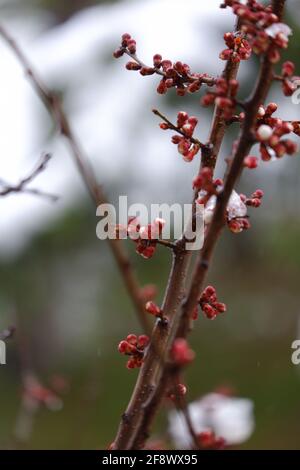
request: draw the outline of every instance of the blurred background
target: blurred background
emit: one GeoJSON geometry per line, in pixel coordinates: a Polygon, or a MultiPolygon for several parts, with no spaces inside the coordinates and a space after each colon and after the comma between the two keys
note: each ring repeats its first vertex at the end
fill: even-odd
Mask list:
{"type": "MultiPolygon", "coordinates": [[[[124,358],[117,353],[117,343],[130,332],[140,332],[132,307],[106,243],[96,238],[97,217],[65,144],[58,134],[47,112],[29,85],[23,71],[7,47],[0,40],[0,177],[14,184],[32,169],[42,151],[52,152],[53,157],[46,171],[31,185],[60,196],[56,204],[25,194],[0,198],[0,331],[12,324],[17,327],[17,335],[7,342],[7,365],[0,367],[0,448],[58,449],[105,448],[112,441],[121,415],[129,399],[138,371],[126,371],[124,358]],[[31,397],[22,395],[22,382],[28,368],[33,374],[30,379],[31,397]],[[48,406],[35,406],[41,394],[48,406]]],[[[124,70],[125,59],[112,60],[112,51],[119,45],[121,33],[130,32],[137,41],[139,54],[147,64],[155,52],[166,58],[187,62],[195,72],[221,73],[223,63],[217,57],[223,46],[222,34],[233,29],[233,18],[228,10],[218,10],[219,0],[207,2],[171,0],[69,0],[0,0],[1,21],[21,45],[40,74],[50,87],[60,94],[75,131],[111,201],[117,202],[119,194],[127,194],[130,203],[190,202],[191,182],[198,164],[197,159],[189,165],[182,161],[167,135],[160,130],[150,109],[157,107],[173,120],[180,109],[199,115],[198,136],[205,141],[212,110],[201,110],[198,94],[181,99],[171,92],[162,98],[156,94],[157,77],[144,77],[124,70]]],[[[186,370],[190,401],[222,387],[230,388],[239,396],[248,398],[254,403],[255,429],[251,436],[240,448],[300,449],[300,367],[291,363],[291,343],[299,337],[300,213],[300,159],[296,156],[269,163],[262,162],[258,170],[245,174],[237,189],[248,194],[261,187],[266,192],[262,207],[252,215],[252,230],[237,236],[226,232],[219,244],[209,282],[216,285],[220,299],[228,304],[228,313],[213,323],[200,317],[190,340],[198,359],[186,370]]],[[[136,255],[130,243],[125,241],[142,284],[156,283],[161,301],[170,266],[170,256],[163,249],[152,259],[146,261],[136,255]]],[[[289,0],[287,21],[293,28],[289,58],[297,62],[299,71],[300,16],[296,1],[289,0]]],[[[275,85],[269,100],[279,102],[281,118],[299,119],[299,107],[281,96],[275,85]]],[[[242,93],[247,94],[258,71],[254,59],[241,67],[242,93]]],[[[154,436],[167,438],[167,405],[157,422],[154,436]]],[[[232,134],[223,147],[218,173],[222,176],[223,162],[229,151],[232,134]]]]}

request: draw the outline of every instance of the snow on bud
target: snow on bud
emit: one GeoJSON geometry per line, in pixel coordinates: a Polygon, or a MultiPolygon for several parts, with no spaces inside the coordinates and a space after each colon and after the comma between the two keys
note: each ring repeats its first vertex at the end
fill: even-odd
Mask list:
{"type": "Polygon", "coordinates": [[[260,126],[257,131],[257,135],[258,139],[262,141],[266,141],[269,140],[269,139],[273,133],[273,131],[271,127],[267,125],[264,124],[260,126]]]}

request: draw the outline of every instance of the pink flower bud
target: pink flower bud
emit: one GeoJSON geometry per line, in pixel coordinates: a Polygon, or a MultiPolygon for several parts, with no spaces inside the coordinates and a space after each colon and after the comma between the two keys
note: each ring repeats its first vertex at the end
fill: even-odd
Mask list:
{"type": "Polygon", "coordinates": [[[129,51],[131,54],[135,54],[136,52],[136,41],[132,39],[129,39],[127,43],[127,47],[129,51]]]}
{"type": "Polygon", "coordinates": [[[123,50],[119,48],[120,49],[116,49],[113,54],[114,59],[115,58],[119,58],[124,55],[124,50],[123,50]]]}
{"type": "Polygon", "coordinates": [[[154,66],[158,68],[159,67],[161,66],[162,58],[163,57],[159,54],[155,54],[153,57],[153,62],[154,66]]]}
{"type": "Polygon", "coordinates": [[[127,70],[134,71],[140,70],[141,68],[140,64],[136,63],[137,62],[129,61],[131,62],[127,62],[126,67],[127,70]]]}
{"type": "Polygon", "coordinates": [[[132,345],[136,346],[137,344],[137,336],[133,334],[129,334],[126,339],[127,342],[132,345]]]}
{"type": "Polygon", "coordinates": [[[205,303],[202,307],[202,309],[208,319],[213,319],[217,316],[217,312],[216,309],[209,304],[207,303],[205,303]]]}
{"type": "Polygon", "coordinates": [[[176,363],[181,366],[186,365],[193,361],[195,354],[189,347],[188,343],[187,342],[184,338],[179,338],[174,341],[174,342],[173,346],[171,350],[171,356],[175,363],[176,363]]]}
{"type": "Polygon", "coordinates": [[[247,156],[244,160],[244,166],[250,169],[254,169],[257,168],[258,164],[258,158],[254,156],[247,156]]]}
{"type": "Polygon", "coordinates": [[[146,335],[140,335],[138,338],[138,347],[140,350],[144,350],[148,345],[150,341],[149,337],[146,335]]]}
{"type": "Polygon", "coordinates": [[[161,316],[162,311],[161,311],[160,307],[156,305],[153,301],[148,301],[150,302],[147,302],[145,307],[146,311],[152,315],[157,316],[161,316]]]}
{"type": "Polygon", "coordinates": [[[180,128],[185,124],[189,117],[187,113],[183,111],[182,111],[178,113],[177,118],[177,126],[180,128]]]}
{"type": "Polygon", "coordinates": [[[159,83],[158,87],[157,88],[157,92],[160,94],[165,94],[167,91],[167,87],[165,83],[165,80],[161,80],[159,83]]]}
{"type": "Polygon", "coordinates": [[[282,68],[282,75],[288,77],[290,77],[294,75],[295,71],[295,65],[294,63],[290,61],[287,61],[283,63],[282,68]]]}
{"type": "Polygon", "coordinates": [[[223,313],[226,312],[227,308],[225,303],[217,302],[214,305],[214,306],[217,310],[219,313],[223,313]]]}
{"type": "Polygon", "coordinates": [[[140,74],[143,76],[153,75],[155,72],[155,70],[153,68],[149,67],[142,67],[140,71],[140,74]]]}

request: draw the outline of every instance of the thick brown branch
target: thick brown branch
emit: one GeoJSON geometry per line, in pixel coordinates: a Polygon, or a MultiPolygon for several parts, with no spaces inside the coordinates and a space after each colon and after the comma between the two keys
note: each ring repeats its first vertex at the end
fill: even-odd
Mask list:
{"type": "MultiPolygon", "coordinates": [[[[265,57],[262,62],[260,74],[252,96],[245,105],[246,113],[245,119],[232,165],[226,179],[224,189],[218,198],[214,215],[201,253],[197,262],[188,295],[182,306],[182,312],[178,311],[178,303],[173,301],[172,309],[173,313],[167,334],[157,338],[157,328],[152,341],[158,341],[167,359],[169,350],[174,338],[180,336],[186,336],[193,308],[196,306],[211,259],[216,244],[225,222],[225,213],[229,199],[235,184],[242,170],[244,158],[249,152],[253,143],[252,130],[256,121],[257,112],[260,104],[264,102],[272,81],[273,66],[265,57]]],[[[144,366],[141,371],[128,408],[125,414],[126,419],[121,422],[115,444],[115,449],[130,449],[141,448],[147,438],[151,424],[165,393],[168,382],[168,369],[158,362],[150,347],[144,366]]],[[[202,149],[202,165],[214,168],[224,135],[227,123],[222,120],[221,110],[217,108],[214,117],[208,145],[202,149]]],[[[166,292],[166,298],[175,297],[177,292],[184,292],[185,283],[190,254],[186,252],[181,261],[182,266],[177,266],[175,257],[172,270],[166,292]],[[179,280],[177,275],[175,284],[174,279],[177,269],[179,269],[179,280]]],[[[234,65],[228,62],[223,75],[228,78],[235,78],[237,71],[234,65]]],[[[283,15],[284,0],[274,0],[275,10],[279,17],[283,15]]],[[[198,196],[195,191],[194,200],[198,196]]],[[[176,300],[180,300],[180,294],[176,300]]],[[[168,311],[164,306],[164,312],[168,311]]]]}
{"type": "MultiPolygon", "coordinates": [[[[163,360],[159,361],[152,346],[148,352],[145,363],[141,370],[129,404],[121,422],[115,442],[115,449],[134,449],[143,447],[145,441],[148,435],[150,427],[157,411],[163,399],[169,379],[169,373],[164,367],[163,360]]],[[[151,343],[158,344],[158,348],[167,363],[169,351],[179,327],[180,315],[180,307],[185,294],[185,284],[192,253],[181,250],[174,255],[173,263],[166,290],[163,308],[164,314],[170,319],[168,329],[164,334],[160,335],[160,324],[156,324],[151,343]]],[[[209,144],[202,148],[202,162],[204,151],[209,152],[210,166],[214,166],[216,162],[216,156],[220,149],[224,136],[226,125],[221,114],[216,109],[213,119],[212,129],[209,138],[209,144]]],[[[238,65],[228,61],[222,75],[229,80],[235,78],[238,70],[238,65]]],[[[183,239],[177,242],[177,247],[185,247],[185,240],[183,239]]],[[[168,120],[160,112],[154,112],[169,124],[168,120]]],[[[194,205],[199,192],[195,191],[193,201],[194,205]]]]}
{"type": "MultiPolygon", "coordinates": [[[[200,295],[203,288],[203,284],[208,270],[216,243],[225,224],[225,214],[229,199],[242,170],[244,158],[248,155],[254,142],[253,132],[257,117],[259,106],[264,103],[271,85],[273,77],[273,65],[268,59],[267,55],[263,57],[259,75],[253,92],[246,104],[245,118],[231,167],[225,182],[224,189],[217,199],[214,215],[196,266],[188,296],[183,306],[183,314],[181,323],[177,335],[184,336],[187,334],[189,319],[200,295]]],[[[282,17],[285,0],[274,0],[275,10],[279,17],[282,17]]]]}

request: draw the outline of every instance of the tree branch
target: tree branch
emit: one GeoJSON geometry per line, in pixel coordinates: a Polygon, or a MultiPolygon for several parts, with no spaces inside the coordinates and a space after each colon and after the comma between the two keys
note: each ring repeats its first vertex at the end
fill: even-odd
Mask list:
{"type": "MultiPolygon", "coordinates": [[[[95,177],[94,172],[78,141],[73,132],[67,116],[59,99],[45,84],[34,69],[25,55],[19,46],[1,24],[0,27],[0,35],[12,50],[27,74],[30,81],[39,96],[52,116],[61,134],[67,139],[72,153],[73,159],[93,201],[97,206],[108,202],[101,187],[98,183],[95,177]]],[[[122,276],[123,280],[134,306],[140,322],[144,331],[149,334],[151,330],[149,321],[145,314],[143,300],[140,295],[140,288],[130,261],[122,246],[118,240],[109,240],[109,244],[122,276]]]]}
{"type": "Polygon", "coordinates": [[[55,195],[49,194],[37,189],[29,188],[27,187],[29,183],[31,183],[45,168],[49,161],[53,157],[49,154],[43,154],[40,159],[40,160],[36,166],[28,176],[22,179],[19,183],[15,185],[11,185],[7,183],[1,179],[0,182],[4,189],[0,189],[0,196],[6,196],[13,193],[27,193],[47,198],[53,201],[57,201],[59,197],[55,195]]]}
{"type": "MultiPolygon", "coordinates": [[[[145,362],[141,370],[128,407],[122,418],[115,441],[115,449],[131,449],[142,448],[157,410],[163,398],[168,382],[168,372],[166,364],[168,360],[170,348],[175,338],[180,319],[180,308],[185,296],[185,284],[191,259],[192,251],[184,251],[185,239],[183,238],[175,243],[179,250],[174,254],[172,266],[165,294],[165,298],[162,308],[169,322],[167,331],[161,331],[161,325],[156,323],[151,340],[151,345],[147,354],[145,362]],[[159,361],[153,343],[161,354],[161,358],[159,361]]],[[[208,144],[202,148],[202,165],[206,166],[208,160],[210,167],[214,167],[225,134],[226,124],[222,117],[221,111],[216,107],[214,115],[208,144]],[[205,160],[203,152],[207,152],[205,160]]],[[[228,80],[235,78],[238,71],[238,65],[229,60],[226,64],[222,76],[228,80]]],[[[172,125],[158,110],[153,111],[168,123],[172,125]]],[[[195,211],[195,202],[198,196],[198,191],[194,191],[193,208],[195,211]]],[[[239,28],[239,22],[236,27],[239,28]]]]}
{"type": "MultiPolygon", "coordinates": [[[[239,141],[230,170],[226,178],[224,189],[218,196],[213,218],[201,252],[197,261],[188,295],[183,302],[182,296],[185,290],[185,282],[190,260],[190,252],[181,253],[181,258],[175,256],[165,296],[163,310],[169,320],[169,330],[162,335],[158,323],[154,330],[152,341],[159,345],[165,358],[165,365],[158,361],[151,344],[144,365],[141,370],[130,402],[126,412],[123,416],[114,445],[116,449],[134,449],[143,447],[153,420],[165,393],[168,380],[168,367],[167,362],[171,345],[175,337],[185,337],[188,333],[190,319],[203,287],[203,283],[218,239],[225,223],[225,214],[228,202],[235,184],[242,170],[244,158],[249,152],[253,143],[253,136],[252,131],[255,124],[258,108],[264,102],[272,81],[273,67],[265,54],[263,58],[259,77],[253,93],[245,106],[245,119],[239,141]],[[180,310],[179,302],[183,306],[180,310]]],[[[202,147],[202,166],[208,166],[214,169],[226,129],[226,123],[222,118],[221,110],[216,107],[207,147],[202,147]]],[[[238,67],[229,61],[226,66],[223,75],[228,79],[236,78],[238,67]]],[[[284,0],[274,0],[275,10],[279,17],[283,15],[284,0]]],[[[195,191],[194,196],[194,203],[199,192],[195,191]]],[[[239,21],[236,26],[239,30],[239,21]]],[[[176,243],[181,243],[185,240],[181,240],[176,243]]]]}

